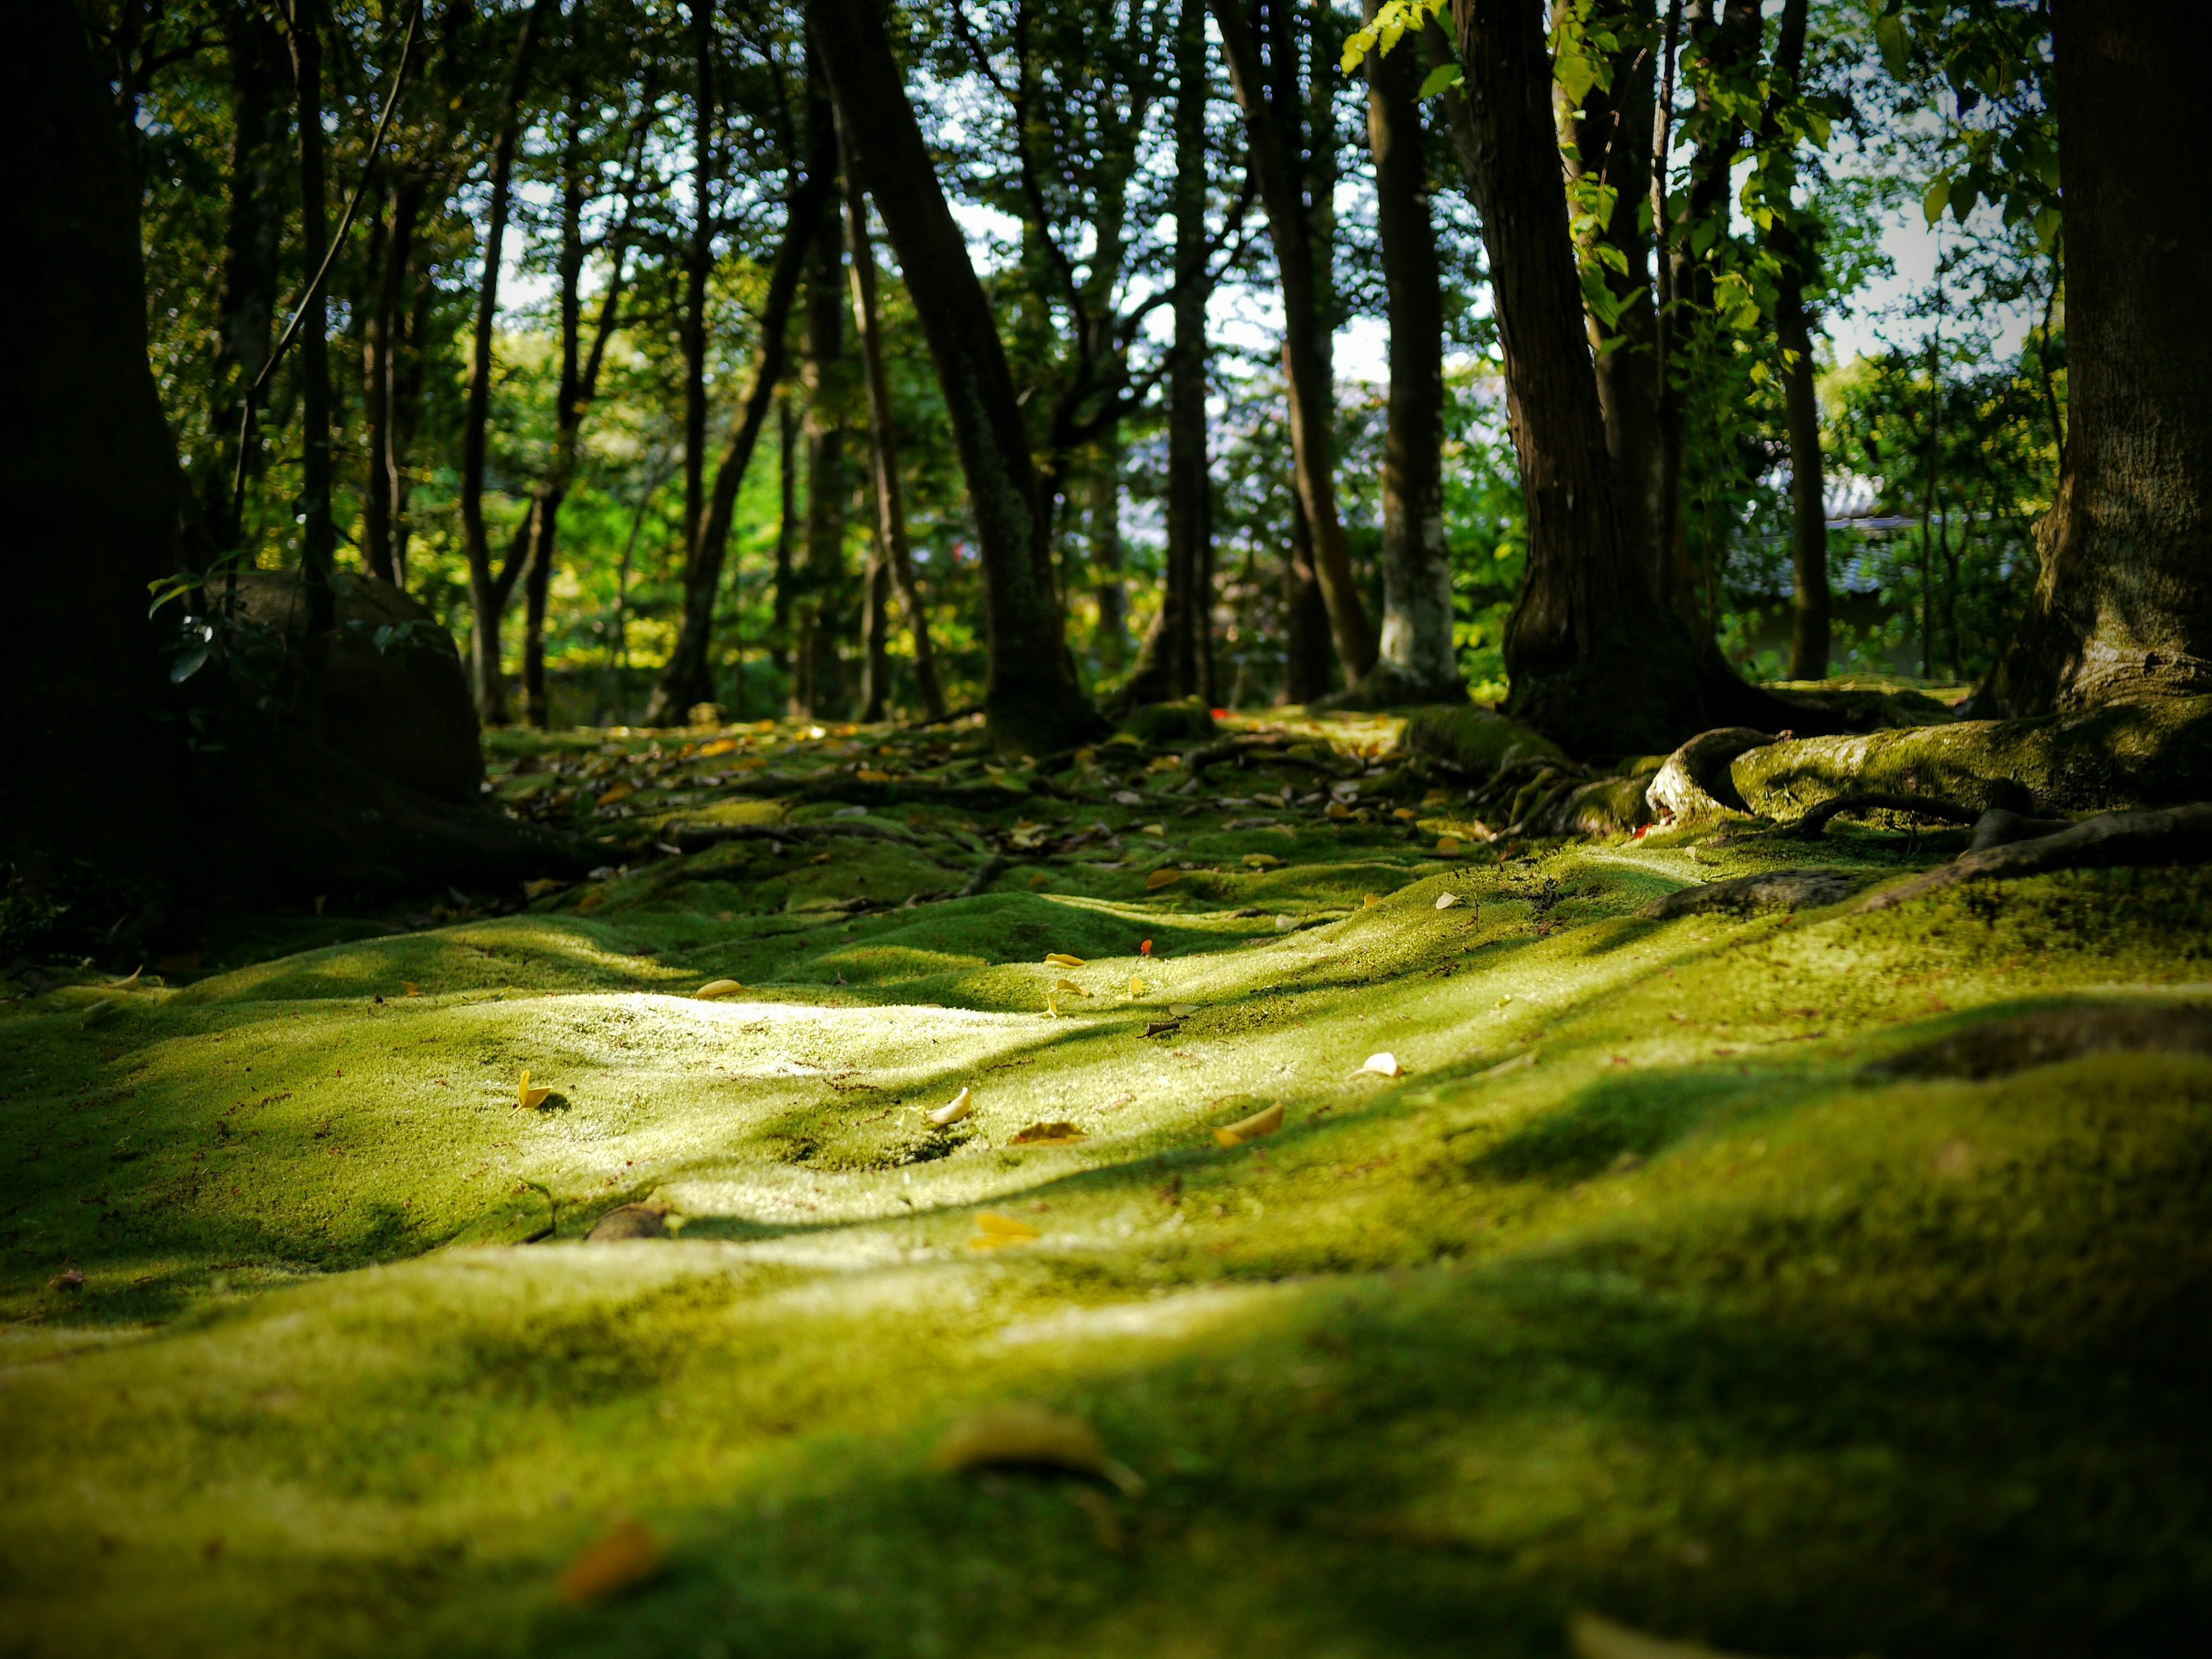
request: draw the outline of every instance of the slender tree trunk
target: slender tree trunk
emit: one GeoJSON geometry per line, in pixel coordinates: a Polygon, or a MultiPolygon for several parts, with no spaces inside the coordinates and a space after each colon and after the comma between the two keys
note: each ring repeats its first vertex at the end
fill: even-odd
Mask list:
{"type": "Polygon", "coordinates": [[[1090,553],[1097,617],[1094,645],[1103,665],[1109,673],[1117,672],[1127,665],[1128,652],[1125,564],[1120,527],[1122,447],[1119,428],[1102,436],[1091,472],[1088,514],[1090,553]]]}
{"type": "Polygon", "coordinates": [[[2171,206],[2171,177],[2147,160],[2170,149],[2176,112],[2192,108],[2196,80],[2212,45],[2212,15],[2191,0],[2144,0],[2118,7],[2055,0],[2054,40],[2066,259],[2069,384],[2065,469],[2053,507],[2037,529],[2042,568],[2035,594],[1996,669],[1974,699],[1978,710],[2023,714],[2212,690],[2212,338],[2201,317],[2204,295],[2212,289],[2212,219],[2171,206]]]}
{"type": "Polygon", "coordinates": [[[1326,695],[1330,690],[1331,658],[1328,615],[1316,568],[1310,522],[1294,493],[1291,547],[1285,568],[1284,625],[1285,665],[1283,701],[1294,704],[1308,704],[1326,695]]]}
{"type": "MultiPolygon", "coordinates": [[[[1360,690],[1370,699],[1391,702],[1460,701],[1466,696],[1454,648],[1450,559],[1443,532],[1442,459],[1444,404],[1441,273],[1431,210],[1426,149],[1419,106],[1419,61],[1409,40],[1388,54],[1369,53],[1368,126],[1376,172],[1378,224],[1389,323],[1389,391],[1382,485],[1383,615],[1377,662],[1360,690]]],[[[1367,0],[1371,19],[1379,0],[1367,0]]]]}
{"type": "Polygon", "coordinates": [[[581,410],[580,279],[583,259],[582,214],[588,191],[581,167],[582,100],[580,91],[571,85],[562,154],[559,245],[556,270],[560,362],[556,388],[555,446],[547,475],[535,495],[533,547],[525,580],[525,623],[522,656],[525,721],[534,729],[545,729],[550,720],[544,660],[544,625],[550,578],[556,556],[558,517],[569,482],[576,429],[581,410]]]}
{"type": "Polygon", "coordinates": [[[795,554],[800,527],[798,486],[799,420],[788,387],[780,390],[778,398],[780,509],[775,556],[771,659],[779,673],[788,678],[792,666],[790,648],[796,593],[795,554]]]}
{"type": "Polygon", "coordinates": [[[1206,218],[1209,189],[1206,118],[1210,92],[1203,0],[1184,0],[1176,39],[1177,101],[1175,119],[1176,295],[1173,306],[1175,358],[1168,374],[1167,556],[1161,603],[1121,693],[1128,704],[1182,698],[1211,688],[1211,590],[1212,492],[1206,405],[1209,358],[1205,313],[1211,287],[1203,280],[1209,246],[1206,218]]]}
{"type": "MultiPolygon", "coordinates": [[[[1808,274],[1808,252],[1791,197],[1796,174],[1794,154],[1781,159],[1769,187],[1766,205],[1771,215],[1765,245],[1775,263],[1777,343],[1784,354],[1785,422],[1791,462],[1793,617],[1790,678],[1795,680],[1825,679],[1829,660],[1831,601],[1828,584],[1825,484],[1810,319],[1803,299],[1808,274]]],[[[1774,115],[1783,102],[1796,95],[1808,21],[1808,0],[1785,0],[1780,22],[1762,141],[1777,143],[1774,115]]]]}
{"type": "MultiPolygon", "coordinates": [[[[939,719],[946,712],[927,620],[914,570],[904,508],[897,442],[878,301],[878,280],[865,199],[849,167],[845,177],[845,200],[854,322],[860,338],[867,394],[879,569],[872,567],[869,580],[870,617],[878,641],[887,628],[887,603],[878,592],[879,582],[896,591],[908,627],[914,655],[915,690],[926,718],[939,719]],[[878,604],[885,610],[878,623],[878,604]]],[[[863,702],[878,712],[862,718],[880,720],[882,702],[888,695],[887,665],[877,666],[877,648],[870,646],[870,679],[863,702]]]]}
{"type": "MultiPolygon", "coordinates": [[[[1349,678],[1358,679],[1376,659],[1376,641],[1353,576],[1336,501],[1333,467],[1333,393],[1324,347],[1328,324],[1309,205],[1302,185],[1297,99],[1283,99],[1272,87],[1261,56],[1261,41],[1243,0],[1210,0],[1226,49],[1233,87],[1245,120],[1250,160],[1268,221],[1285,314],[1285,351],[1295,483],[1311,527],[1315,569],[1328,611],[1331,632],[1349,678]]],[[[1285,20],[1269,31],[1276,76],[1297,80],[1297,62],[1283,0],[1268,0],[1272,16],[1285,20]]]]}
{"type": "Polygon", "coordinates": [[[402,289],[413,252],[413,230],[424,193],[422,182],[411,177],[398,182],[390,191],[389,216],[368,330],[363,384],[367,454],[363,511],[362,556],[371,574],[388,581],[398,580],[398,566],[394,554],[392,520],[396,500],[393,433],[397,395],[395,360],[401,325],[402,289]]]}
{"type": "Polygon", "coordinates": [[[684,548],[696,546],[704,511],[708,406],[705,382],[707,286],[712,266],[714,226],[713,201],[714,107],[714,58],[715,0],[689,0],[694,34],[693,158],[692,222],[683,259],[684,277],[680,343],[684,360],[684,487],[682,528],[684,548]]]}
{"type": "MultiPolygon", "coordinates": [[[[1591,87],[1582,102],[1579,119],[1562,118],[1560,134],[1570,179],[1591,181],[1614,192],[1610,216],[1589,232],[1592,242],[1619,252],[1625,270],[1603,263],[1599,269],[1616,314],[1609,320],[1593,309],[1587,314],[1613,480],[1616,516],[1621,538],[1657,592],[1667,581],[1661,526],[1662,495],[1662,402],[1656,346],[1657,310],[1650,273],[1653,240],[1647,222],[1652,188],[1655,69],[1648,37],[1655,16],[1652,0],[1632,0],[1628,14],[1636,24],[1613,59],[1611,88],[1591,87]]],[[[1562,88],[1556,93],[1563,118],[1571,112],[1562,88]]]]}
{"type": "MultiPolygon", "coordinates": [[[[319,284],[308,296],[300,330],[300,373],[302,444],[301,512],[302,595],[305,602],[310,685],[322,641],[333,624],[332,574],[336,542],[331,511],[331,392],[325,298],[319,284]]],[[[328,234],[322,106],[321,7],[319,0],[292,0],[289,25],[296,98],[302,268],[311,280],[325,255],[328,234]]]]}
{"type": "Polygon", "coordinates": [[[392,384],[388,468],[392,485],[393,582],[405,588],[410,544],[412,475],[409,464],[420,422],[428,343],[434,317],[436,290],[427,269],[416,272],[413,301],[406,333],[394,354],[392,384]]]}
{"type": "Polygon", "coordinates": [[[471,661],[478,716],[486,726],[505,724],[509,714],[501,666],[501,619],[523,562],[511,556],[503,570],[494,572],[483,505],[498,283],[511,201],[512,167],[520,107],[539,26],[551,0],[535,0],[523,20],[495,121],[488,220],[464,417],[460,506],[473,617],[471,661]]]}
{"type": "Polygon", "coordinates": [[[773,267],[763,310],[753,380],[718,466],[697,538],[686,555],[682,624],[645,718],[647,726],[681,724],[692,707],[713,701],[712,636],[714,609],[738,495],[788,363],[788,329],[808,252],[817,233],[822,204],[833,201],[834,174],[814,173],[802,182],[790,202],[783,240],[773,267]]]}
{"type": "Polygon", "coordinates": [[[1685,0],[1669,0],[1660,47],[1660,85],[1655,109],[1650,197],[1655,253],[1653,261],[1656,298],[1653,337],[1654,370],[1658,403],[1656,501],[1646,570],[1655,599],[1664,609],[1682,612],[1686,557],[1680,537],[1680,489],[1684,446],[1676,343],[1682,330],[1674,279],[1680,239],[1670,210],[1676,88],[1685,0]]]}
{"type": "MultiPolygon", "coordinates": [[[[227,550],[242,546],[244,532],[233,513],[233,488],[245,391],[268,361],[277,294],[279,244],[283,222],[282,162],[287,130],[283,42],[262,14],[242,5],[225,10],[224,25],[232,86],[232,142],[228,167],[225,236],[217,298],[219,325],[209,426],[219,446],[202,482],[202,509],[217,545],[227,550]]],[[[258,474],[258,429],[245,434],[246,476],[258,474]]]]}
{"type": "Polygon", "coordinates": [[[1601,410],[1582,312],[1552,109],[1552,76],[1539,0],[1455,0],[1455,44],[1467,76],[1472,188],[1484,227],[1509,391],[1509,417],[1528,512],[1528,568],[1504,641],[1514,714],[1576,752],[1618,755],[1665,750],[1708,722],[1715,705],[1748,688],[1711,672],[1679,622],[1653,610],[1648,583],[1617,532],[1601,410]]]}
{"type": "Polygon", "coordinates": [[[815,39],[836,45],[820,55],[863,186],[882,214],[935,364],[968,489],[982,559],[988,665],[984,707],[997,740],[1043,756],[1095,732],[1100,723],[1074,676],[1066,645],[1064,616],[1054,595],[1049,544],[1036,472],[1021,410],[990,306],[969,261],[965,238],[949,210],[873,0],[810,0],[809,20],[815,39]]]}
{"type": "MultiPolygon", "coordinates": [[[[845,454],[845,420],[851,399],[843,323],[847,300],[842,215],[836,198],[824,196],[816,212],[802,324],[802,382],[805,395],[805,428],[808,487],[804,544],[804,596],[798,612],[798,691],[793,712],[804,717],[832,718],[847,712],[839,629],[845,594],[844,544],[851,485],[845,454]]],[[[811,172],[832,178],[840,167],[834,113],[817,64],[809,70],[808,125],[811,172]]]]}

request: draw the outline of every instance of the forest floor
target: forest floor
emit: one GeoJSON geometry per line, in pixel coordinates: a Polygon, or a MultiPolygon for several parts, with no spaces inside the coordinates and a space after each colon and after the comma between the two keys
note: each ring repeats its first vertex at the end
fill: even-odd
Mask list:
{"type": "MultiPolygon", "coordinates": [[[[495,737],[495,791],[510,804],[616,838],[601,877],[517,900],[452,894],[434,908],[256,917],[132,981],[50,965],[0,1012],[0,1650],[9,1654],[1273,1655],[1560,1654],[1577,1613],[1723,1649],[1784,1655],[2180,1651],[2212,1626],[2212,1058],[2156,1051],[1882,1064],[1978,1023],[2087,1000],[2168,1004],[2211,989],[2212,872],[2076,872],[1893,907],[1639,917],[1646,901],[1714,878],[1820,863],[1873,884],[1955,855],[1965,838],[1841,824],[1808,845],[1684,834],[1495,850],[1453,814],[1453,793],[1386,759],[1389,720],[1341,719],[1190,781],[1176,745],[1101,744],[1041,795],[961,729],[897,737],[832,726],[495,737]],[[595,1221],[629,1203],[666,1208],[668,1237],[585,1243],[595,1221]],[[1060,1469],[969,1468],[1030,1432],[1060,1469]],[[1222,1142],[1213,1131],[1280,1106],[1280,1130],[1222,1142]],[[1069,1419],[1049,1429],[989,1413],[1016,1403],[1069,1419]]],[[[1654,1653],[1584,1624],[1577,1651],[1654,1653]]]]}

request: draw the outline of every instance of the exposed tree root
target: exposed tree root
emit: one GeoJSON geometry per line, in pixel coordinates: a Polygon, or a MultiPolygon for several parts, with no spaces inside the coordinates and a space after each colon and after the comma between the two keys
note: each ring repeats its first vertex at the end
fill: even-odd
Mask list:
{"type": "Polygon", "coordinates": [[[2080,1003],[2057,1008],[2043,1007],[2007,1017],[1978,1021],[1964,1029],[1868,1065],[1863,1073],[1872,1078],[1988,1078],[2097,1053],[2157,1051],[2212,1054],[2212,1006],[2198,1004],[2080,1003]]]}
{"type": "Polygon", "coordinates": [[[1837,797],[1817,804],[1796,820],[1770,832],[1777,837],[1806,840],[1820,840],[1829,823],[1838,817],[1879,811],[1899,812],[1948,823],[1975,824],[1990,815],[1973,807],[1935,799],[1884,792],[1870,792],[1837,797]]]}
{"type": "Polygon", "coordinates": [[[1870,896],[1857,908],[1863,912],[1887,908],[1966,881],[2015,878],[2066,868],[2201,862],[2212,858],[2212,802],[2184,806],[2109,813],[2082,821],[2058,832],[1969,852],[1957,860],[1870,896]]]}
{"type": "Polygon", "coordinates": [[[1760,908],[1819,908],[1851,897],[1864,884],[1864,876],[1850,871],[1815,867],[1770,872],[1681,889],[1642,905],[1636,914],[1645,920],[1665,920],[1695,913],[1720,910],[1744,913],[1760,908]]]}
{"type": "Polygon", "coordinates": [[[914,846],[924,844],[921,836],[893,827],[854,819],[828,823],[798,824],[702,824],[672,823],[656,832],[658,838],[689,854],[732,841],[760,840],[790,845],[806,841],[846,836],[890,841],[914,846]]]}

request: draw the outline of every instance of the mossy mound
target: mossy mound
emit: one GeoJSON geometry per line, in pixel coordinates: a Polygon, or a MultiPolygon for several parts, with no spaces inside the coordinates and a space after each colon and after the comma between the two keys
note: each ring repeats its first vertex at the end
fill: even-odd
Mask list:
{"type": "Polygon", "coordinates": [[[2068,872],[1857,916],[1831,908],[1639,916],[1668,894],[1808,867],[1850,884],[1917,868],[1951,846],[1844,824],[1810,846],[1620,840],[1444,861],[1429,857],[1445,807],[1390,808],[1366,754],[1340,779],[1261,751],[1199,795],[1102,747],[1051,795],[991,814],[786,805],[754,825],[796,836],[654,855],[650,837],[732,755],[843,743],[776,727],[752,750],[648,757],[646,739],[502,740],[501,793],[617,747],[583,821],[622,837],[605,874],[505,914],[297,918],[220,949],[182,986],[48,966],[49,989],[1,1006],[0,1299],[1,1560],[14,1646],[27,1653],[1129,1654],[1557,1654],[1574,1609],[1744,1652],[2186,1650],[2212,1617],[2212,1457],[2200,1428],[2212,1231],[2212,1061],[2197,1052],[2094,1046],[2001,1076],[1893,1075],[1882,1064],[1979,1026],[2126,990],[2130,1006],[2199,1010],[2212,941],[2212,872],[2068,872]],[[949,1427],[1004,1401],[1035,1401],[1090,1427],[1143,1491],[1050,1467],[949,1474],[932,1461],[949,1427]],[[648,1527],[665,1562],[623,1600],[564,1601],[563,1568],[623,1520],[648,1527]],[[968,876],[1005,860],[972,896],[905,902],[905,885],[968,876]],[[1226,1147],[1212,1133],[1276,1106],[1280,1130],[1226,1147]]]}
{"type": "Polygon", "coordinates": [[[1442,761],[1480,780],[1486,780],[1524,760],[1565,758],[1563,750],[1549,739],[1506,717],[1477,705],[1443,705],[1418,710],[1408,718],[1401,742],[1407,752],[1442,761]]]}

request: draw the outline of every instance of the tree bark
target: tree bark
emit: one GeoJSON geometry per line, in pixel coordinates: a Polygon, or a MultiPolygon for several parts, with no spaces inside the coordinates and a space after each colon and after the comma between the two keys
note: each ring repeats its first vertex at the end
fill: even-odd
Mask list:
{"type": "Polygon", "coordinates": [[[715,473],[712,491],[696,539],[686,553],[683,622],[644,720],[649,726],[681,724],[693,706],[714,700],[711,648],[714,608],[738,495],[788,363],[788,332],[805,262],[817,228],[822,204],[832,199],[833,176],[816,173],[805,179],[791,198],[783,240],[774,264],[763,309],[753,381],[715,473]]]}
{"type": "Polygon", "coordinates": [[[558,518],[572,471],[575,435],[586,393],[582,390],[580,288],[583,258],[582,215],[587,193],[581,169],[582,100],[579,90],[571,85],[562,152],[559,247],[556,258],[557,320],[560,360],[556,388],[555,447],[546,476],[534,495],[532,553],[525,578],[525,618],[522,658],[525,722],[542,731],[550,721],[544,661],[544,625],[550,583],[557,549],[558,518]]]}
{"type": "Polygon", "coordinates": [[[1122,447],[1119,428],[1102,435],[1091,474],[1088,513],[1090,553],[1097,617],[1094,645],[1103,666],[1110,673],[1121,672],[1128,660],[1127,592],[1124,580],[1125,562],[1120,530],[1122,447]]]}
{"type": "MultiPolygon", "coordinates": [[[[1459,702],[1466,696],[1454,649],[1450,559],[1443,530],[1442,458],[1444,407],[1441,274],[1431,209],[1426,148],[1419,105],[1419,61],[1410,40],[1391,52],[1369,54],[1368,128],[1375,165],[1378,222],[1389,326],[1389,389],[1382,485],[1383,615],[1377,661],[1358,690],[1368,698],[1389,702],[1459,702]]],[[[1379,0],[1366,0],[1370,20],[1379,0]]]]}
{"type": "Polygon", "coordinates": [[[1510,712],[1575,753],[1613,755],[1659,752],[1715,722],[1714,696],[1748,690],[1729,676],[1715,677],[1675,618],[1654,611],[1648,583],[1617,532],[1603,421],[1586,332],[1552,110],[1552,76],[1539,0],[1454,0],[1456,44],[1467,78],[1471,178],[1487,248],[1509,394],[1509,419],[1527,504],[1529,556],[1522,588],[1505,633],[1510,712]]]}
{"type": "Polygon", "coordinates": [[[790,644],[796,594],[795,551],[800,527],[798,485],[799,422],[787,386],[778,392],[777,409],[779,432],[779,516],[775,544],[770,658],[779,673],[787,677],[792,670],[790,644]]]}
{"type": "Polygon", "coordinates": [[[869,573],[868,601],[872,638],[868,655],[870,678],[864,693],[864,720],[880,720],[888,694],[887,664],[878,665],[879,641],[888,629],[888,598],[880,588],[895,589],[908,627],[914,655],[915,690],[926,718],[938,720],[946,713],[926,612],[914,572],[905,514],[896,438],[878,301],[877,273],[864,197],[849,168],[845,170],[845,202],[854,322],[860,338],[867,394],[878,556],[869,573]]]}
{"type": "MultiPolygon", "coordinates": [[[[1211,8],[1224,42],[1235,93],[1244,118],[1250,160],[1267,219],[1285,314],[1285,351],[1295,485],[1310,526],[1316,575],[1321,585],[1336,649],[1350,679],[1364,675],[1376,659],[1376,640],[1353,577],[1337,505],[1333,468],[1333,393],[1322,343],[1329,324],[1321,304],[1319,267],[1301,174],[1297,101],[1274,95],[1261,57],[1261,42],[1243,0],[1211,0],[1211,8]]],[[[1296,53],[1285,49],[1292,31],[1285,25],[1270,30],[1275,70],[1296,77],[1296,53]]],[[[1284,16],[1285,0],[1268,0],[1275,16],[1284,16]]]]}
{"type": "MultiPolygon", "coordinates": [[[[1663,496],[1661,386],[1656,345],[1657,309],[1650,272],[1654,242],[1646,222],[1651,195],[1655,106],[1653,54],[1644,36],[1654,19],[1653,0],[1632,0],[1628,15],[1638,26],[1613,59],[1611,88],[1591,87],[1582,102],[1580,119],[1563,119],[1561,137],[1570,179],[1589,181],[1615,191],[1610,216],[1590,231],[1591,241],[1619,252],[1625,270],[1601,264],[1601,277],[1617,312],[1611,322],[1592,311],[1587,316],[1613,477],[1618,533],[1656,593],[1667,587],[1668,556],[1661,532],[1663,496]]],[[[1557,94],[1563,113],[1568,109],[1562,90],[1557,94]]]]}
{"type": "Polygon", "coordinates": [[[694,37],[692,223],[683,256],[684,285],[679,335],[684,363],[684,489],[682,526],[685,550],[696,547],[704,511],[708,406],[705,382],[707,286],[712,266],[714,228],[713,203],[714,90],[714,58],[715,0],[689,0],[694,37]]]}
{"type": "Polygon", "coordinates": [[[1331,659],[1328,612],[1316,568],[1310,525],[1302,503],[1294,495],[1291,545],[1285,565],[1284,631],[1285,661],[1283,702],[1306,705],[1329,693],[1331,659]]]}
{"type": "Polygon", "coordinates": [[[364,563],[373,575],[396,584],[399,576],[392,539],[397,469],[392,441],[396,389],[395,359],[401,325],[399,312],[404,280],[412,258],[414,226],[425,192],[421,179],[410,176],[396,184],[390,191],[389,214],[364,356],[363,397],[366,433],[366,456],[362,551],[364,563]]]}
{"type": "MultiPolygon", "coordinates": [[[[843,323],[847,304],[842,219],[836,197],[824,194],[815,210],[802,326],[802,384],[805,397],[804,434],[808,489],[804,534],[802,597],[797,616],[797,684],[792,713],[817,719],[842,717],[847,711],[839,624],[845,601],[845,535],[852,484],[845,459],[845,422],[851,399],[843,323]]],[[[840,167],[834,111],[817,65],[809,70],[809,172],[834,179],[840,167]]]]}
{"type": "Polygon", "coordinates": [[[2054,57],[2066,252],[2069,391],[2065,471],[2052,509],[2037,530],[2042,567],[2035,594],[1997,667],[1974,698],[1977,712],[2024,714],[2212,690],[2212,340],[2202,321],[2203,296],[2212,289],[2212,220],[2172,207],[2170,179],[2148,160],[2170,147],[2173,112],[2191,107],[2195,75],[2212,45],[2212,15],[2189,0],[2145,0],[2114,7],[2060,0],[2054,6],[2054,57]]]}
{"type": "Polygon", "coordinates": [[[989,303],[969,260],[965,238],[946,204],[873,0],[810,0],[809,20],[863,186],[881,212],[936,367],[968,488],[981,555],[988,652],[985,708],[996,740],[1042,756],[1097,732],[1101,723],[1075,678],[1057,599],[1036,474],[1021,411],[989,303]]]}
{"type": "Polygon", "coordinates": [[[520,108],[538,28],[551,0],[535,0],[524,18],[495,119],[490,195],[465,411],[459,497],[473,619],[471,666],[478,717],[487,726],[506,723],[509,712],[501,669],[501,630],[502,614],[524,562],[511,556],[501,572],[494,572],[483,503],[498,283],[511,199],[512,167],[520,108]]]}

